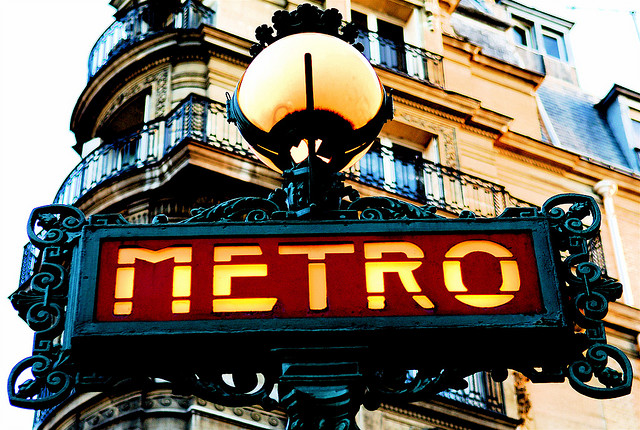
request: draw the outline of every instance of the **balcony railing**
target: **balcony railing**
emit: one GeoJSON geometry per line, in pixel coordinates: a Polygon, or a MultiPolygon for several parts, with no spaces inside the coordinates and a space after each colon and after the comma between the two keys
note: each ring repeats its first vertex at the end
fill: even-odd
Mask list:
{"type": "Polygon", "coordinates": [[[230,153],[249,158],[254,157],[235,126],[227,123],[225,105],[196,95],[190,95],[166,117],[145,125],[135,132],[103,144],[84,158],[67,177],[55,197],[54,204],[73,204],[97,186],[113,178],[157,164],[185,139],[192,139],[230,153]]]}
{"type": "Polygon", "coordinates": [[[34,270],[36,265],[39,254],[39,250],[29,242],[23,247],[23,254],[20,274],[19,285],[21,286],[28,281],[30,277],[34,274],[34,270]]]}
{"type": "Polygon", "coordinates": [[[444,88],[444,80],[443,61],[442,56],[412,45],[402,42],[398,42],[381,37],[376,32],[359,30],[357,41],[361,43],[364,47],[364,55],[369,59],[372,64],[418,79],[440,88],[444,88]]]}
{"type": "Polygon", "coordinates": [[[159,26],[152,22],[153,17],[149,10],[148,5],[144,4],[130,11],[124,16],[113,23],[101,36],[95,44],[90,53],[88,64],[88,74],[89,80],[111,59],[133,44],[152,36],[162,31],[184,28],[197,28],[202,24],[213,25],[214,17],[214,11],[193,0],[187,0],[182,6],[179,11],[173,14],[171,21],[167,25],[159,26]]]}
{"type": "Polygon", "coordinates": [[[353,167],[347,173],[348,178],[376,188],[402,196],[421,203],[437,206],[450,212],[457,213],[463,210],[469,210],[480,216],[491,217],[497,216],[507,207],[530,207],[534,205],[511,196],[503,186],[424,159],[409,161],[395,157],[391,151],[384,147],[380,150],[371,150],[353,167]]]}
{"type": "Polygon", "coordinates": [[[449,389],[438,394],[445,398],[471,406],[485,410],[496,412],[505,415],[504,392],[502,383],[493,381],[489,375],[485,372],[481,372],[465,377],[468,385],[467,388],[459,390],[449,389]]]}
{"type": "MultiPolygon", "coordinates": [[[[134,133],[103,144],[83,159],[69,175],[55,197],[55,203],[73,204],[91,190],[112,178],[158,163],[185,139],[191,139],[228,153],[248,158],[256,159],[235,126],[227,122],[225,105],[196,95],[190,95],[166,117],[145,125],[134,133]]],[[[512,196],[502,186],[442,165],[425,160],[411,162],[395,159],[388,153],[371,151],[346,174],[349,179],[425,204],[431,204],[452,212],[469,210],[481,216],[496,216],[507,206],[532,206],[512,196]]]]}

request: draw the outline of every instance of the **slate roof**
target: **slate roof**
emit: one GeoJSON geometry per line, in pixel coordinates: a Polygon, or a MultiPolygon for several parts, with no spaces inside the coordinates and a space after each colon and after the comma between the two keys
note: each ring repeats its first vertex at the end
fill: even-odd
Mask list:
{"type": "Polygon", "coordinates": [[[509,63],[517,65],[519,61],[515,53],[514,47],[512,43],[505,35],[504,30],[492,28],[491,26],[475,22],[471,19],[467,19],[459,14],[454,14],[451,18],[451,22],[457,34],[474,44],[482,47],[482,53],[509,63]]]}
{"type": "Polygon", "coordinates": [[[481,47],[484,54],[512,64],[518,64],[519,61],[515,53],[514,47],[512,42],[505,32],[510,27],[510,23],[499,17],[482,3],[475,0],[461,0],[455,12],[451,18],[451,22],[457,34],[463,37],[472,43],[481,47]]]}
{"type": "Polygon", "coordinates": [[[598,160],[607,164],[629,168],[628,162],[605,119],[601,115],[595,107],[597,100],[585,93],[578,87],[547,77],[538,89],[538,94],[560,141],[560,146],[573,152],[598,160]]]}
{"type": "MultiPolygon", "coordinates": [[[[554,70],[547,70],[547,75],[538,90],[538,94],[550,120],[562,148],[612,166],[630,168],[628,161],[615,138],[606,120],[595,107],[598,101],[582,91],[579,86],[561,80],[551,75],[554,70]]],[[[510,23],[505,21],[493,11],[485,6],[483,1],[473,0],[461,0],[456,13],[452,17],[451,22],[457,34],[474,44],[480,46],[484,54],[523,68],[522,62],[508,31],[510,23]]],[[[549,133],[541,119],[542,141],[550,143],[549,133]]]]}

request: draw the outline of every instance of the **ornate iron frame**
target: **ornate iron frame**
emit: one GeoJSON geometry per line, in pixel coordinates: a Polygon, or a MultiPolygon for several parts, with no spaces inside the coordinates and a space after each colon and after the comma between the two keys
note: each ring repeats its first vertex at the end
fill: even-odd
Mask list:
{"type": "MultiPolygon", "coordinates": [[[[540,208],[508,208],[499,218],[507,223],[534,220],[548,224],[559,281],[559,292],[567,321],[563,320],[565,353],[550,352],[548,365],[524,361],[517,363],[497,363],[493,366],[464,366],[431,368],[393,363],[388,367],[371,367],[362,361],[362,346],[340,345],[331,348],[289,347],[272,349],[275,366],[257,366],[257,372],[222,369],[216,371],[167,369],[163,374],[143,375],[171,380],[177,387],[218,403],[233,406],[259,404],[266,408],[283,407],[289,414],[289,428],[356,429],[354,418],[360,404],[372,410],[384,402],[406,402],[426,399],[448,388],[464,388],[464,377],[480,370],[491,370],[493,379],[504,380],[507,366],[520,371],[534,382],[563,382],[566,378],[576,391],[594,398],[611,398],[628,394],[631,388],[632,370],[629,360],[619,349],[606,343],[603,319],[607,312],[608,303],[621,296],[621,284],[603,274],[602,269],[588,261],[588,244],[598,233],[601,215],[592,197],[568,194],[553,197],[540,208]],[[223,378],[223,373],[234,373],[233,385],[223,378]],[[270,396],[277,383],[279,395],[278,402],[270,396]],[[608,365],[609,359],[617,363],[618,371],[608,365]],[[417,368],[409,378],[408,371],[417,368]]],[[[95,374],[74,362],[73,347],[60,341],[68,309],[76,309],[75,296],[69,296],[69,288],[78,284],[81,275],[72,262],[85,252],[78,244],[84,230],[105,227],[121,229],[129,224],[119,215],[93,215],[87,221],[79,209],[61,204],[35,208],[29,221],[28,234],[32,244],[41,250],[41,259],[30,281],[12,295],[11,300],[19,314],[35,332],[33,355],[19,362],[11,372],[8,386],[10,403],[19,407],[37,409],[55,406],[65,400],[74,388],[79,391],[106,389],[121,377],[95,374]],[[34,377],[17,386],[20,376],[30,369],[34,377]]],[[[290,209],[280,191],[266,199],[253,197],[235,199],[207,209],[195,209],[191,218],[178,225],[166,223],[162,216],[153,220],[156,228],[198,228],[208,225],[240,229],[262,225],[285,224],[292,219],[299,219],[300,208],[290,209]]],[[[469,212],[460,213],[461,220],[450,220],[437,215],[435,207],[420,207],[389,198],[367,197],[348,202],[340,200],[340,208],[315,213],[315,220],[345,220],[363,226],[396,222],[427,221],[434,229],[455,222],[484,223],[469,212]]]]}

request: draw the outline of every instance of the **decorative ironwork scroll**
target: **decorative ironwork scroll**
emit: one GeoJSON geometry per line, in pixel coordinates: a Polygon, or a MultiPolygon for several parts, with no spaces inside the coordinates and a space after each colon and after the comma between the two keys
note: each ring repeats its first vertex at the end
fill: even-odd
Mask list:
{"type": "MultiPolygon", "coordinates": [[[[319,354],[307,348],[289,348],[285,351],[272,348],[279,370],[256,363],[255,371],[196,369],[172,373],[178,369],[168,369],[166,374],[138,375],[145,378],[158,377],[171,381],[177,389],[223,405],[234,406],[258,404],[267,409],[282,407],[289,413],[289,429],[356,429],[355,414],[361,404],[373,410],[385,402],[406,402],[427,399],[446,389],[460,389],[466,386],[465,377],[481,370],[491,370],[494,380],[505,380],[506,371],[472,363],[466,368],[407,368],[397,365],[377,367],[363,364],[364,353],[356,348],[337,347],[319,354]],[[277,385],[278,401],[272,394],[277,385]]],[[[552,197],[540,208],[509,208],[498,218],[509,219],[541,218],[550,225],[551,243],[560,277],[559,291],[569,312],[565,319],[579,328],[571,336],[574,341],[568,353],[550,356],[549,363],[535,369],[524,364],[509,364],[535,382],[563,382],[566,378],[575,390],[587,396],[598,398],[612,398],[628,394],[631,388],[632,370],[629,360],[619,349],[607,344],[603,319],[608,311],[608,303],[621,296],[621,285],[588,259],[589,242],[597,236],[600,224],[600,214],[596,203],[590,196],[567,194],[552,197]]],[[[9,399],[13,405],[26,408],[41,409],[55,406],[68,397],[71,391],[106,390],[117,382],[112,375],[89,375],[75,363],[72,349],[65,349],[60,342],[65,319],[71,268],[74,259],[79,257],[76,244],[84,228],[127,226],[127,221],[119,215],[94,215],[87,221],[79,210],[69,206],[53,205],[34,209],[29,222],[28,233],[31,243],[41,250],[41,258],[36,267],[36,273],[10,297],[19,314],[35,332],[33,355],[19,362],[9,376],[9,399]],[[34,377],[19,383],[29,369],[34,377]]],[[[401,220],[435,220],[437,225],[449,222],[432,207],[421,207],[386,197],[355,198],[352,202],[341,201],[332,209],[318,212],[291,210],[286,190],[279,190],[267,198],[246,197],[225,202],[208,209],[195,209],[191,218],[181,223],[186,228],[196,225],[283,223],[291,219],[335,220],[345,218],[361,223],[401,220]]],[[[483,219],[465,211],[459,215],[472,223],[482,223],[483,219]]],[[[166,223],[166,219],[159,217],[153,223],[166,223]]]]}
{"type": "Polygon", "coordinates": [[[531,369],[521,371],[534,382],[556,380],[561,382],[566,377],[573,388],[581,394],[595,398],[607,398],[618,397],[630,393],[633,374],[630,360],[617,348],[607,344],[603,319],[608,311],[608,303],[622,297],[622,285],[616,280],[604,274],[604,269],[589,261],[589,245],[598,236],[601,220],[600,211],[594,199],[588,196],[573,194],[566,194],[553,197],[542,206],[541,211],[549,220],[551,225],[553,246],[556,251],[564,295],[567,301],[567,308],[571,311],[570,319],[581,329],[576,335],[576,349],[573,361],[561,369],[535,371],[531,369]],[[610,361],[616,364],[617,370],[609,366],[610,361]]]}
{"type": "Polygon", "coordinates": [[[73,365],[69,360],[69,350],[63,350],[60,344],[60,337],[64,329],[65,311],[68,299],[69,267],[76,242],[85,221],[83,213],[74,207],[61,205],[52,205],[33,209],[28,225],[28,235],[32,244],[40,250],[42,256],[37,272],[30,279],[26,288],[20,289],[10,296],[10,300],[17,311],[35,333],[33,355],[19,362],[10,373],[8,386],[10,403],[16,406],[37,409],[45,408],[58,404],[68,396],[73,388],[75,376],[73,365]],[[28,378],[18,385],[20,378],[30,369],[33,378],[28,378]]]}
{"type": "Polygon", "coordinates": [[[334,8],[323,10],[311,4],[303,4],[291,12],[280,10],[275,12],[272,19],[274,27],[264,24],[256,28],[255,34],[258,42],[251,47],[250,54],[254,57],[269,45],[282,38],[290,35],[305,32],[313,32],[327,34],[341,39],[353,45],[362,52],[365,48],[359,43],[355,43],[359,32],[353,23],[342,24],[342,16],[338,10],[334,8]]]}

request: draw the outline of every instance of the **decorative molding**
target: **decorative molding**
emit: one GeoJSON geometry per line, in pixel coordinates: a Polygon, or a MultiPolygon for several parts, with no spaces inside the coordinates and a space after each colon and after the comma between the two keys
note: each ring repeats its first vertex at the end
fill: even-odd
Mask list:
{"type": "Polygon", "coordinates": [[[438,136],[441,160],[443,165],[456,169],[459,169],[459,163],[457,142],[455,128],[442,125],[418,118],[418,117],[406,113],[396,114],[395,120],[402,119],[406,123],[431,133],[438,136]]]}
{"type": "Polygon", "coordinates": [[[528,157],[509,150],[503,148],[497,147],[497,152],[501,155],[511,159],[546,171],[551,172],[562,177],[567,171],[550,164],[544,163],[534,158],[528,157]]]}
{"type": "Polygon", "coordinates": [[[229,63],[243,67],[247,67],[250,61],[227,54],[219,50],[214,47],[209,50],[210,56],[221,59],[229,63]]]}
{"type": "Polygon", "coordinates": [[[473,125],[466,123],[462,124],[461,123],[461,128],[483,136],[489,138],[494,139],[498,138],[501,134],[500,133],[488,131],[473,125]]]}
{"type": "Polygon", "coordinates": [[[40,250],[41,257],[34,274],[28,281],[28,286],[13,293],[10,298],[14,307],[34,332],[33,355],[22,360],[13,368],[9,376],[8,395],[10,403],[16,406],[25,408],[42,409],[58,404],[68,397],[75,385],[75,370],[71,361],[69,350],[63,349],[59,341],[64,329],[66,309],[68,302],[69,268],[82,227],[86,222],[83,212],[71,206],[59,205],[51,205],[33,209],[29,220],[27,233],[32,244],[40,250]],[[28,373],[29,369],[34,377],[16,386],[24,373],[28,373]]]}
{"type": "MultiPolygon", "coordinates": [[[[499,138],[503,133],[505,127],[504,125],[499,129],[495,129],[490,126],[484,127],[478,122],[474,122],[474,118],[480,120],[485,119],[489,123],[494,122],[492,117],[503,117],[503,116],[483,109],[479,106],[472,107],[472,111],[466,113],[461,111],[458,115],[448,113],[443,110],[429,106],[429,105],[401,96],[396,93],[392,93],[394,102],[403,104],[451,121],[461,125],[464,128],[478,134],[494,139],[499,138]],[[484,116],[479,116],[479,114],[484,114],[484,116]]],[[[499,123],[496,127],[500,127],[499,123]]]]}
{"type": "Polygon", "coordinates": [[[169,66],[167,68],[160,72],[155,76],[155,89],[156,95],[155,114],[155,118],[160,117],[166,114],[166,108],[168,96],[169,66]]]}
{"type": "MultiPolygon", "coordinates": [[[[193,415],[199,415],[209,419],[222,419],[228,422],[242,424],[248,424],[253,428],[285,430],[286,417],[281,414],[266,411],[253,407],[224,406],[189,395],[180,395],[158,386],[150,391],[136,391],[120,396],[99,397],[75,406],[76,411],[80,407],[86,409],[76,412],[71,427],[78,426],[84,430],[90,430],[104,428],[118,423],[125,426],[139,422],[139,420],[154,417],[161,419],[168,416],[181,417],[185,423],[189,421],[193,415]]],[[[68,416],[69,410],[61,410],[58,416],[55,411],[51,413],[54,420],[68,416]]]]}
{"type": "Polygon", "coordinates": [[[253,407],[231,407],[209,402],[198,398],[195,403],[190,409],[193,412],[208,416],[222,417],[226,420],[232,421],[243,421],[247,422],[251,425],[259,428],[279,430],[285,430],[287,419],[285,415],[267,411],[253,407]]]}
{"type": "Polygon", "coordinates": [[[618,348],[607,344],[604,319],[608,311],[608,303],[620,298],[622,294],[622,285],[616,280],[605,275],[602,268],[589,261],[589,243],[598,235],[601,222],[601,215],[597,204],[592,197],[574,194],[565,194],[553,197],[543,204],[540,213],[548,218],[552,232],[551,238],[557,261],[563,294],[565,298],[570,320],[574,323],[576,332],[574,336],[575,350],[572,357],[567,357],[568,363],[551,367],[517,369],[533,382],[562,382],[567,379],[572,388],[585,396],[601,399],[619,397],[630,393],[633,376],[633,369],[629,360],[618,348]],[[609,362],[615,362],[620,371],[609,367],[609,362]]]}
{"type": "Polygon", "coordinates": [[[439,109],[434,108],[422,103],[400,96],[396,93],[392,93],[394,103],[400,103],[440,117],[460,124],[464,123],[464,117],[447,113],[439,109]]]}
{"type": "Polygon", "coordinates": [[[519,372],[513,372],[514,378],[515,391],[518,405],[518,414],[521,418],[525,420],[529,418],[529,413],[531,409],[531,401],[527,389],[527,384],[531,380],[519,372]]]}
{"type": "Polygon", "coordinates": [[[258,42],[250,47],[250,56],[255,57],[265,48],[276,41],[289,35],[307,32],[312,32],[326,34],[336,37],[352,45],[361,52],[365,49],[362,44],[356,42],[357,34],[357,29],[353,23],[343,24],[342,15],[337,9],[333,8],[323,10],[311,4],[306,3],[299,5],[294,11],[277,10],[272,17],[273,27],[263,24],[256,28],[255,35],[258,42]]]}
{"type": "Polygon", "coordinates": [[[389,411],[414,419],[437,426],[436,428],[445,430],[472,430],[472,427],[458,424],[449,420],[445,420],[441,419],[414,411],[387,404],[381,405],[381,409],[389,411]]]}
{"type": "Polygon", "coordinates": [[[148,88],[155,86],[156,94],[156,103],[155,112],[156,116],[161,116],[164,114],[167,97],[167,88],[169,76],[169,68],[168,66],[142,77],[131,83],[123,88],[118,95],[111,99],[111,101],[106,107],[96,123],[97,124],[93,132],[94,135],[111,117],[116,111],[133,97],[148,88]]]}

